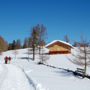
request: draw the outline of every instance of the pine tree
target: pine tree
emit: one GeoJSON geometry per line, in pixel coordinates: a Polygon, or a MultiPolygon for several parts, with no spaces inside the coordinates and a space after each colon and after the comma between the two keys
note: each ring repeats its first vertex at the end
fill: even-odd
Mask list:
{"type": "Polygon", "coordinates": [[[15,49],[21,49],[22,48],[20,39],[19,38],[16,42],[15,49]]]}
{"type": "Polygon", "coordinates": [[[23,48],[27,48],[28,46],[28,39],[26,37],[24,40],[23,48]]]}

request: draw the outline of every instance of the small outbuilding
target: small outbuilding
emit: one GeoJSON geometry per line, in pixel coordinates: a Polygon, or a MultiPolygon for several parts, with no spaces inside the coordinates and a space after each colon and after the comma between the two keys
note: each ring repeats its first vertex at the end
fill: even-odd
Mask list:
{"type": "Polygon", "coordinates": [[[55,40],[53,41],[45,46],[45,47],[49,49],[49,54],[67,54],[71,53],[71,48],[74,47],[70,44],[66,42],[59,40],[55,40]]]}

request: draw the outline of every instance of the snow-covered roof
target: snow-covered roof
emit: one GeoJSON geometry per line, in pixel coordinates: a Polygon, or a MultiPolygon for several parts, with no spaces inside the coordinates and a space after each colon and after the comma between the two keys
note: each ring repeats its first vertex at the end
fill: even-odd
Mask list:
{"type": "Polygon", "coordinates": [[[52,41],[52,42],[47,44],[45,47],[47,47],[52,44],[56,42],[60,42],[72,47],[74,47],[72,45],[64,41],[59,40],[56,40],[52,41]]]}

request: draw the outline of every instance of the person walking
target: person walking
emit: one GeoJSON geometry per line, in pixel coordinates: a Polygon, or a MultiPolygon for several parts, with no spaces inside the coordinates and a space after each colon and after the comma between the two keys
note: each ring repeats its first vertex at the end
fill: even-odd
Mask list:
{"type": "Polygon", "coordinates": [[[6,55],[5,59],[5,63],[6,65],[8,61],[8,57],[6,55]]]}
{"type": "Polygon", "coordinates": [[[11,61],[11,57],[9,55],[8,60],[9,65],[11,61]]]}

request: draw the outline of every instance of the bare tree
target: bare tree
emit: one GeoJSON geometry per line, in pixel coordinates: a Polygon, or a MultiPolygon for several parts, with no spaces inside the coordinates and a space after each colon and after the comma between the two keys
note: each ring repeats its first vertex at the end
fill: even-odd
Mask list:
{"type": "Polygon", "coordinates": [[[2,36],[0,36],[0,52],[2,52],[8,49],[8,45],[6,41],[4,40],[2,36]]]}
{"type": "Polygon", "coordinates": [[[2,54],[2,50],[0,48],[0,57],[2,54]]]}
{"type": "Polygon", "coordinates": [[[45,46],[45,41],[46,29],[43,24],[41,25],[38,24],[31,29],[30,40],[30,46],[32,47],[33,55],[33,60],[35,60],[35,48],[38,47],[39,49],[39,53],[40,55],[40,50],[42,45],[44,44],[45,46]]]}
{"type": "Polygon", "coordinates": [[[45,53],[45,47],[44,49],[42,45],[41,50],[41,52],[39,56],[39,58],[40,60],[38,64],[42,64],[47,62],[48,59],[49,61],[50,56],[45,53]]]}
{"type": "Polygon", "coordinates": [[[29,56],[32,52],[32,49],[28,48],[27,49],[27,56],[28,54],[27,59],[29,62],[29,56]]]}
{"type": "Polygon", "coordinates": [[[68,36],[66,34],[64,37],[64,41],[68,43],[70,42],[70,40],[68,36]]]}
{"type": "Polygon", "coordinates": [[[79,46],[81,47],[77,47],[73,53],[72,51],[72,55],[71,58],[68,59],[75,64],[79,65],[80,66],[84,66],[84,70],[83,75],[86,75],[87,67],[88,66],[90,65],[90,46],[89,48],[90,42],[87,42],[85,39],[81,38],[81,42],[78,42],[78,46],[79,46]]]}
{"type": "Polygon", "coordinates": [[[31,36],[30,34],[31,41],[31,45],[33,53],[33,60],[35,60],[35,49],[37,45],[38,41],[38,34],[37,27],[35,25],[31,30],[31,36]]]}
{"type": "Polygon", "coordinates": [[[15,60],[16,58],[16,57],[18,53],[19,52],[15,49],[14,51],[13,49],[13,53],[15,56],[15,60]]]}
{"type": "Polygon", "coordinates": [[[74,47],[78,47],[79,43],[78,45],[78,42],[74,41],[73,45],[74,47]]]}
{"type": "Polygon", "coordinates": [[[38,27],[39,35],[38,41],[39,51],[39,56],[41,51],[42,46],[46,45],[45,44],[45,40],[47,37],[46,27],[42,24],[41,26],[39,25],[38,24],[39,29],[38,27]]]}

